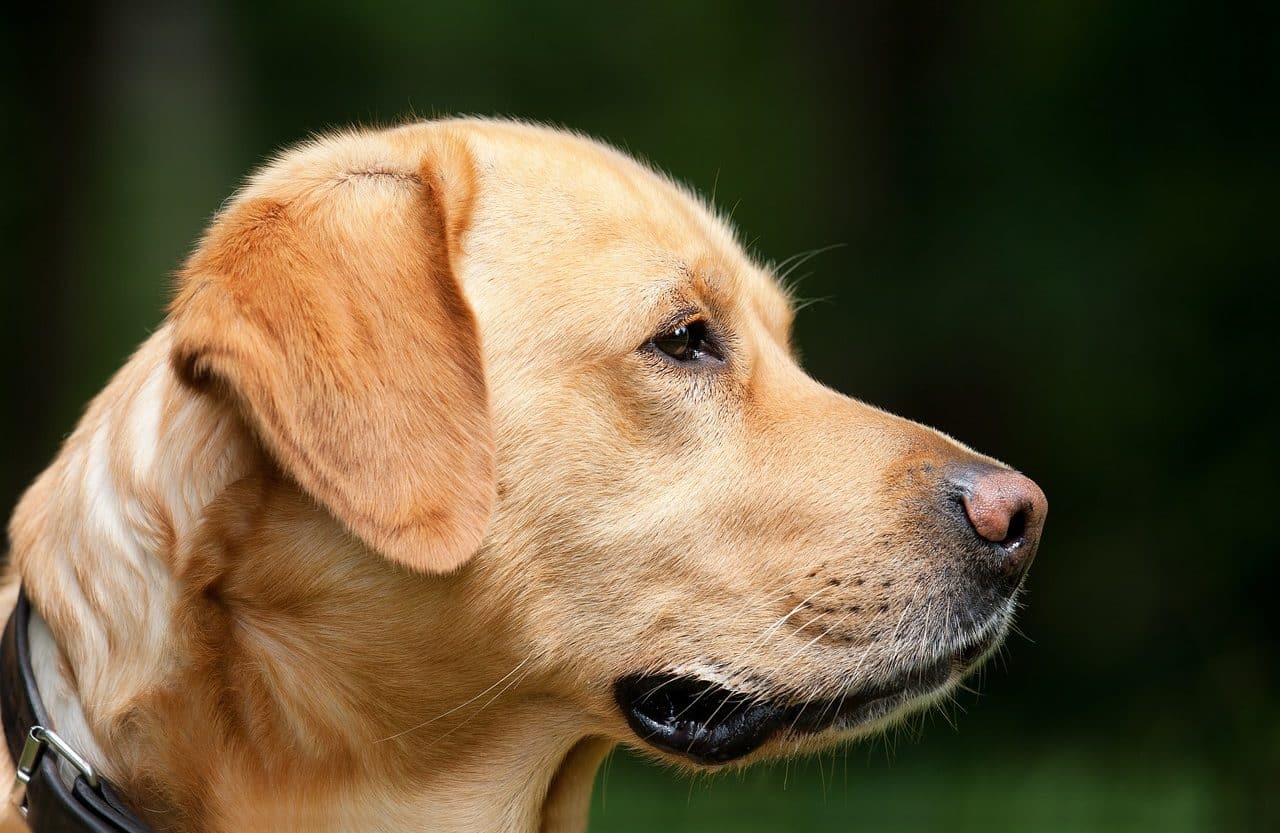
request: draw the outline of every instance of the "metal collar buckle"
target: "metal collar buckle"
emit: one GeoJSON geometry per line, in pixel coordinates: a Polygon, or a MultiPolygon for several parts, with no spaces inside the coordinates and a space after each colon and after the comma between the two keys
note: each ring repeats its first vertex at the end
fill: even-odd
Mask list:
{"type": "Polygon", "coordinates": [[[90,788],[98,789],[99,779],[91,764],[53,731],[36,724],[29,731],[16,767],[16,781],[12,798],[23,818],[27,816],[26,789],[46,747],[76,769],[90,788]]]}

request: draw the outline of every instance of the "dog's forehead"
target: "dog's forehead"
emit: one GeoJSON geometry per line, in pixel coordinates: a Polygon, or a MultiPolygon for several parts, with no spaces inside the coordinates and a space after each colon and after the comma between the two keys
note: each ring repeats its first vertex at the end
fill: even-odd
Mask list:
{"type": "Polygon", "coordinates": [[[729,224],[692,192],[627,155],[594,140],[547,128],[513,123],[463,122],[478,175],[465,251],[486,285],[501,284],[506,292],[535,289],[527,303],[549,316],[559,312],[579,316],[592,310],[618,326],[620,339],[635,339],[664,308],[688,302],[755,319],[784,341],[792,319],[791,302],[770,273],[747,257],[729,224]],[[638,328],[636,333],[625,332],[628,324],[638,328]]]}
{"type": "Polygon", "coordinates": [[[722,250],[737,250],[732,230],[704,206],[693,193],[639,161],[609,146],[575,134],[520,124],[483,122],[466,124],[477,178],[476,207],[483,218],[487,206],[504,218],[517,221],[537,236],[588,251],[603,248],[621,239],[659,243],[668,249],[703,252],[709,243],[722,250]]]}

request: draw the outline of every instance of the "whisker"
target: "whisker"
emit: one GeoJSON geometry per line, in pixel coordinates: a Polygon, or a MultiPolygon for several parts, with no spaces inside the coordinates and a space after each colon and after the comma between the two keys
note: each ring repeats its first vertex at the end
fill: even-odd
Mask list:
{"type": "Polygon", "coordinates": [[[785,286],[788,277],[798,268],[816,256],[845,246],[845,243],[836,243],[795,254],[772,267],[772,271],[783,270],[780,274],[776,274],[776,280],[785,286]]]}
{"type": "MultiPolygon", "coordinates": [[[[796,651],[784,661],[784,665],[802,653],[818,641],[826,636],[854,615],[850,610],[841,618],[796,651]]],[[[824,719],[828,710],[835,706],[835,713],[838,713],[839,709],[848,693],[847,685],[842,685],[840,698],[837,705],[829,704],[818,717],[824,719]]],[[[808,704],[807,702],[802,704],[791,724],[790,731],[794,730],[808,704]]]]}
{"type": "MultiPolygon", "coordinates": [[[[712,681],[707,681],[702,691],[691,700],[689,704],[676,715],[674,719],[678,719],[691,709],[709,692],[715,687],[719,685],[712,681]]],[[[709,724],[723,704],[727,701],[723,701],[713,712],[711,716],[704,723],[709,724]]]]}
{"type": "Polygon", "coordinates": [[[454,713],[476,701],[510,678],[535,657],[531,654],[519,663],[510,671],[500,679],[473,697],[461,703],[434,717],[402,731],[376,741],[380,743],[396,739],[404,735],[422,728],[454,713]]]}
{"type": "MultiPolygon", "coordinates": [[[[836,298],[832,294],[825,296],[817,296],[796,301],[793,312],[798,313],[816,304],[830,302],[836,298]]],[[[806,274],[805,278],[809,277],[806,274]]]]}
{"type": "Polygon", "coordinates": [[[802,609],[809,602],[831,587],[825,585],[804,599],[790,611],[766,629],[757,640],[747,646],[747,650],[753,649],[762,645],[784,624],[796,613],[802,609]]]}
{"type": "Polygon", "coordinates": [[[436,737],[432,740],[430,745],[434,745],[470,723],[473,720],[489,706],[496,702],[499,698],[523,679],[522,675],[514,678],[505,686],[495,694],[479,708],[465,719],[446,732],[436,737]]]}
{"type": "Polygon", "coordinates": [[[730,210],[728,216],[727,222],[730,224],[732,223],[737,208],[740,204],[743,198],[739,198],[733,205],[730,210]]]}
{"type": "Polygon", "coordinates": [[[618,747],[615,745],[609,749],[605,757],[602,768],[601,801],[601,807],[602,811],[607,810],[607,798],[608,784],[614,758],[618,747]]]}

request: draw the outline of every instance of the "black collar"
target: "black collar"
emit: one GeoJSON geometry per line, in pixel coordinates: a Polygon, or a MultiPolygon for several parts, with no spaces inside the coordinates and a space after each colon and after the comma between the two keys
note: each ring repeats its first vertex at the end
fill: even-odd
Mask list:
{"type": "Polygon", "coordinates": [[[39,693],[32,668],[28,633],[31,607],[24,590],[20,588],[16,606],[6,625],[0,647],[0,705],[7,744],[18,771],[14,797],[32,833],[152,833],[151,828],[135,816],[120,799],[115,789],[53,731],[39,693]],[[66,761],[77,772],[71,787],[67,787],[59,772],[59,759],[66,761]]]}

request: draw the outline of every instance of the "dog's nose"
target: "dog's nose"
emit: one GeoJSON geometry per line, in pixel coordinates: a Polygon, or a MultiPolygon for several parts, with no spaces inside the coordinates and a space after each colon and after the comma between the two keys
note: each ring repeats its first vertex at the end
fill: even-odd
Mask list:
{"type": "Polygon", "coordinates": [[[1008,575],[1020,577],[1029,566],[1035,554],[1047,512],[1047,499],[1039,486],[1029,478],[1015,471],[991,466],[969,468],[958,480],[961,487],[961,502],[972,531],[987,544],[999,568],[1008,575]]]}

